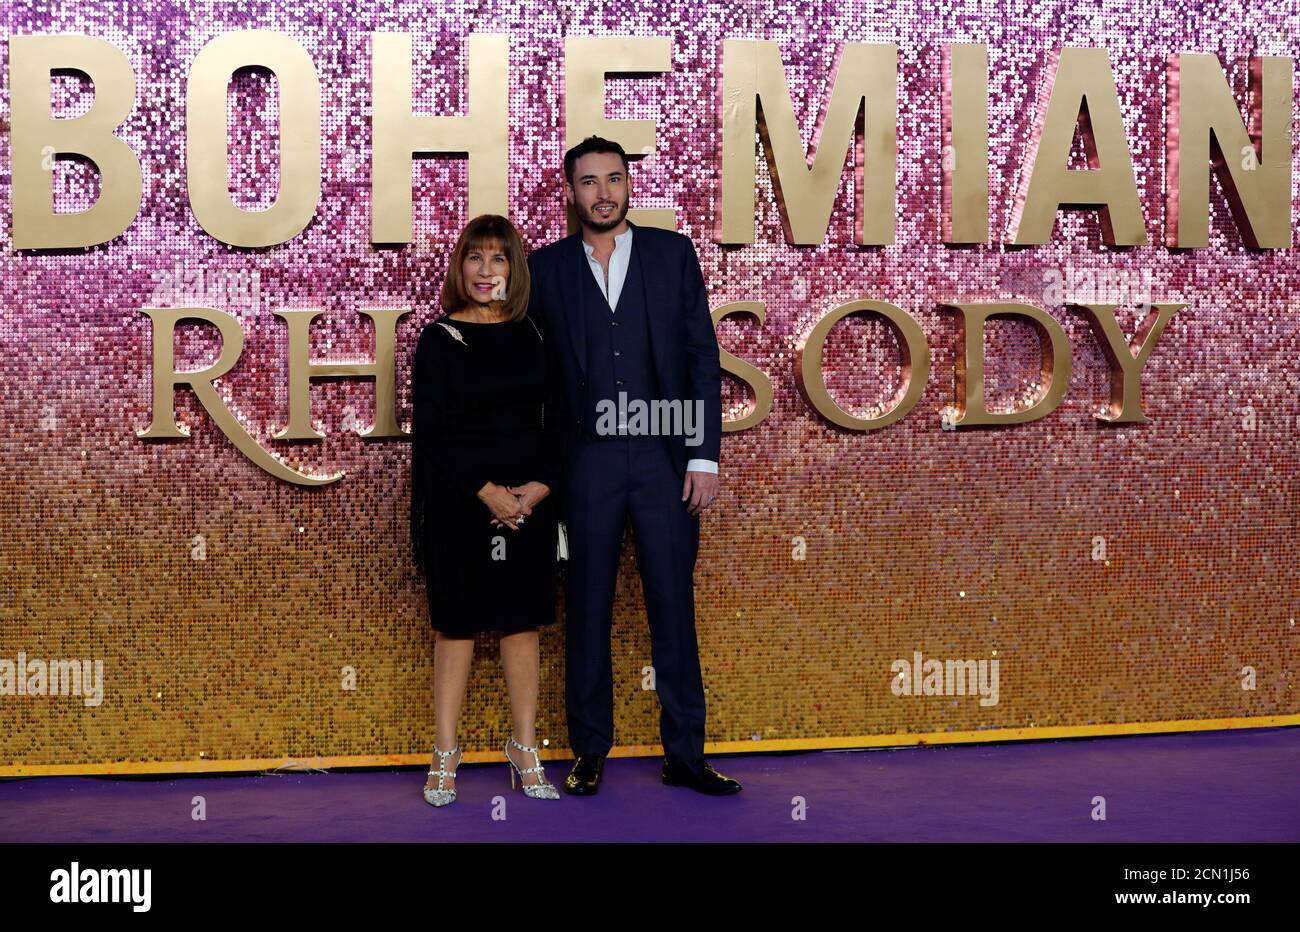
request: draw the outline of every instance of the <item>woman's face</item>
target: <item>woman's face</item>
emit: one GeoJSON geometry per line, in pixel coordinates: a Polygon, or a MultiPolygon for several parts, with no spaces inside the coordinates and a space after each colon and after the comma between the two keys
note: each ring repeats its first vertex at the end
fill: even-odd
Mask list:
{"type": "Polygon", "coordinates": [[[473,302],[485,305],[492,301],[503,299],[508,286],[510,271],[509,262],[502,243],[488,242],[468,251],[463,262],[462,274],[466,289],[473,302]]]}

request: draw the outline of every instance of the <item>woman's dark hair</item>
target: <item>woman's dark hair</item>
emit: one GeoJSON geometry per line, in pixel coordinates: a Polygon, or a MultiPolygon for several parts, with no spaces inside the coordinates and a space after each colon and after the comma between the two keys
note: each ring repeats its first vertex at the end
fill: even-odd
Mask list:
{"type": "Polygon", "coordinates": [[[596,153],[611,153],[619,155],[622,160],[625,174],[628,168],[628,159],[622,146],[618,143],[592,134],[566,152],[564,159],[565,177],[569,184],[573,184],[576,162],[584,155],[596,153]]]}
{"type": "Polygon", "coordinates": [[[465,286],[463,274],[464,259],[469,253],[496,245],[502,247],[510,267],[506,295],[502,303],[508,320],[519,321],[526,316],[529,304],[530,278],[525,251],[518,231],[508,219],[500,215],[484,214],[471,220],[462,231],[453,250],[441,293],[441,306],[449,314],[469,307],[473,303],[465,286]]]}

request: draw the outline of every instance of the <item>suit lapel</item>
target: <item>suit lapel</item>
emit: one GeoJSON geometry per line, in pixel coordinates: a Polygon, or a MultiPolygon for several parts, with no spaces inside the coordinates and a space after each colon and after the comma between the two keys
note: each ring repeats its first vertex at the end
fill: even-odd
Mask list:
{"type": "Polygon", "coordinates": [[[663,267],[649,237],[644,234],[644,229],[628,221],[629,226],[634,228],[630,261],[637,264],[643,294],[643,312],[646,316],[652,358],[656,373],[663,373],[661,337],[657,335],[655,310],[662,311],[670,306],[663,298],[664,283],[662,274],[652,274],[663,267]]]}
{"type": "Polygon", "coordinates": [[[582,276],[591,274],[582,244],[581,233],[568,238],[570,242],[562,259],[566,267],[559,276],[563,308],[568,325],[567,329],[580,371],[585,379],[586,372],[585,291],[582,276]]]}

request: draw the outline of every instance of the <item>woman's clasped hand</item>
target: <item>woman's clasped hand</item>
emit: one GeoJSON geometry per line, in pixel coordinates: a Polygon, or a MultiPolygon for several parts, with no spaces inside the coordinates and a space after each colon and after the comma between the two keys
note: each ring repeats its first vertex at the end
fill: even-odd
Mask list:
{"type": "Polygon", "coordinates": [[[532,513],[532,508],[549,494],[549,487],[540,482],[533,481],[521,486],[511,486],[503,487],[489,482],[478,494],[492,513],[490,523],[494,526],[506,526],[516,530],[525,517],[532,513]]]}

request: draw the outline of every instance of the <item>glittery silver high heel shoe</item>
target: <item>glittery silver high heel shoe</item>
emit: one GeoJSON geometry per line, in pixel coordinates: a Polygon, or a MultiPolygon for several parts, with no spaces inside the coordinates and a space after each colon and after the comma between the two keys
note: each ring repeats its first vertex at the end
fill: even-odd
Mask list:
{"type": "Polygon", "coordinates": [[[511,783],[514,790],[517,777],[525,795],[531,798],[559,800],[559,793],[555,786],[546,781],[544,768],[541,764],[537,748],[522,745],[511,736],[508,740],[506,751],[506,757],[511,769],[511,783]],[[509,756],[509,750],[511,746],[525,753],[530,753],[534,756],[535,766],[527,768],[520,769],[509,756]],[[526,784],[523,774],[537,773],[540,782],[533,785],[526,784]]]}
{"type": "MultiPolygon", "coordinates": [[[[460,751],[459,745],[448,751],[439,751],[435,745],[432,752],[438,757],[439,765],[439,770],[429,769],[428,776],[438,776],[438,784],[436,788],[426,785],[423,789],[423,795],[426,802],[435,807],[440,807],[448,805],[456,799],[456,789],[444,789],[443,782],[445,778],[455,778],[456,770],[446,771],[446,760],[460,751]]],[[[458,758],[457,769],[461,762],[458,758]]]]}

